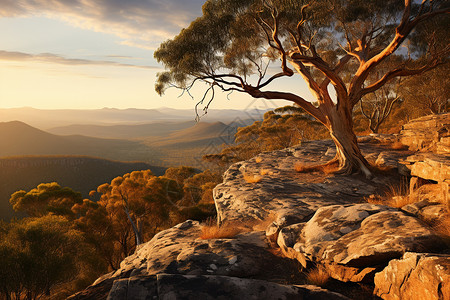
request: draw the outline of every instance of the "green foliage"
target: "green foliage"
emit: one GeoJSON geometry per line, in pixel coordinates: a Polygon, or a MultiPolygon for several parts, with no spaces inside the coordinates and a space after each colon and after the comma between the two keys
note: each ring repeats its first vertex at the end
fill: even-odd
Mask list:
{"type": "Polygon", "coordinates": [[[13,295],[20,300],[21,295],[29,299],[36,299],[43,295],[50,295],[52,288],[57,285],[72,280],[79,271],[77,262],[78,256],[78,248],[83,240],[80,232],[72,229],[68,220],[60,216],[49,215],[38,218],[31,218],[11,223],[7,232],[2,237],[0,244],[0,260],[2,264],[0,271],[0,290],[4,297],[9,297],[13,295]]]}
{"type": "Polygon", "coordinates": [[[40,217],[50,213],[57,215],[63,215],[68,216],[72,215],[71,208],[75,203],[81,203],[82,199],[81,193],[76,192],[67,187],[62,187],[55,182],[37,185],[37,188],[33,189],[28,192],[22,190],[14,193],[10,198],[10,202],[14,210],[26,212],[30,217],[40,217]]]}
{"type": "Polygon", "coordinates": [[[222,73],[243,75],[245,79],[249,74],[264,72],[260,60],[265,57],[276,61],[279,56],[274,45],[268,43],[267,29],[273,21],[272,10],[277,12],[280,41],[286,50],[294,47],[290,35],[301,29],[302,42],[311,42],[323,55],[322,59],[328,63],[336,62],[343,53],[342,44],[346,36],[352,42],[359,38],[362,32],[372,26],[378,30],[370,42],[374,45],[368,58],[376,54],[379,49],[387,45],[394,34],[393,27],[404,7],[402,2],[391,0],[361,1],[355,0],[351,1],[337,0],[328,1],[288,0],[274,0],[270,1],[254,0],[241,1],[229,0],[207,0],[203,7],[203,16],[193,21],[189,27],[183,30],[173,39],[162,43],[154,55],[158,62],[162,62],[168,70],[159,74],[155,89],[161,94],[172,83],[185,88],[189,79],[204,79],[216,74],[222,73]],[[302,28],[296,28],[303,18],[302,28]]]}
{"type": "Polygon", "coordinates": [[[180,167],[176,167],[168,168],[165,173],[164,176],[170,179],[175,180],[178,184],[182,185],[186,179],[190,178],[191,177],[197,173],[196,169],[191,167],[182,166],[180,167]]]}

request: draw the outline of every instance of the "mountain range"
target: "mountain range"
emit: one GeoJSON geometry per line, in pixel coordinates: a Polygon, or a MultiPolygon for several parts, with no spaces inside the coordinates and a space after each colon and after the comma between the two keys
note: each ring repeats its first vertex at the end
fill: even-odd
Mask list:
{"type": "Polygon", "coordinates": [[[157,175],[161,175],[167,167],[186,165],[202,169],[211,167],[202,161],[201,157],[206,154],[216,153],[221,150],[221,145],[233,142],[235,133],[238,127],[249,125],[256,119],[261,119],[263,112],[255,110],[249,113],[230,110],[217,111],[198,123],[194,121],[194,114],[192,110],[180,110],[166,109],[150,110],[128,109],[124,110],[112,109],[88,110],[40,110],[28,108],[0,109],[0,140],[3,144],[0,148],[0,218],[7,219],[13,217],[13,213],[8,201],[12,193],[18,190],[28,190],[35,187],[40,183],[57,181],[60,185],[70,187],[87,197],[88,192],[103,183],[108,182],[115,177],[134,170],[150,169],[157,175]],[[250,115],[255,113],[255,119],[250,115]]]}

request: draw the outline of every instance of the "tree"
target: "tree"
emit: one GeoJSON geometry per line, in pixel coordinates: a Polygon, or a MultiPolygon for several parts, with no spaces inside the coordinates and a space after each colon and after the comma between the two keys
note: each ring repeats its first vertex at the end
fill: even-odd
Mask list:
{"type": "Polygon", "coordinates": [[[402,101],[399,95],[398,91],[400,84],[400,80],[393,80],[389,83],[388,83],[378,90],[368,95],[359,101],[361,114],[369,121],[368,128],[372,133],[378,133],[380,127],[386,120],[391,113],[393,108],[396,103],[401,103],[402,101]]]}
{"type": "Polygon", "coordinates": [[[136,171],[114,178],[110,184],[106,183],[98,187],[97,192],[102,194],[98,203],[106,209],[106,211],[118,232],[121,232],[120,241],[125,257],[133,251],[135,246],[143,243],[145,234],[148,236],[152,236],[170,220],[170,210],[177,210],[177,206],[176,202],[182,198],[182,187],[178,185],[176,181],[163,177],[157,177],[149,170],[144,171],[136,171]],[[130,233],[134,234],[136,244],[132,247],[129,243],[130,233]]]}
{"type": "MultiPolygon", "coordinates": [[[[167,87],[176,86],[188,92],[198,82],[205,82],[208,87],[200,104],[207,99],[206,109],[214,97],[216,88],[226,92],[241,92],[256,98],[289,100],[300,106],[328,129],[337,149],[337,153],[333,162],[339,163],[340,173],[363,172],[367,177],[371,177],[368,163],[361,153],[353,129],[352,117],[353,109],[362,97],[379,89],[394,78],[420,74],[439,65],[449,52],[448,37],[442,40],[422,25],[433,19],[438,19],[438,25],[448,20],[449,4],[445,1],[423,1],[417,4],[410,0],[405,0],[404,4],[396,0],[351,1],[337,0],[314,1],[302,0],[207,0],[203,7],[203,15],[194,21],[175,38],[162,43],[153,56],[165,65],[167,71],[159,73],[155,90],[162,95],[167,87]],[[292,92],[269,89],[278,81],[296,74],[303,78],[317,101],[317,106],[292,92]],[[408,47],[410,51],[403,54],[410,57],[386,71],[381,78],[371,82],[369,76],[380,69],[401,46],[408,47]],[[280,71],[272,75],[268,70],[276,64],[280,71]]],[[[433,30],[440,27],[428,26],[433,30]]]]}
{"type": "Polygon", "coordinates": [[[38,218],[27,218],[10,224],[8,232],[2,236],[0,243],[0,261],[3,265],[0,269],[0,292],[8,299],[25,299],[30,300],[39,298],[43,295],[50,295],[53,288],[58,285],[73,280],[79,271],[77,265],[80,244],[83,240],[80,232],[72,229],[69,221],[61,216],[48,215],[38,218]]]}
{"type": "Polygon", "coordinates": [[[438,67],[426,74],[410,78],[402,84],[400,92],[410,106],[416,110],[416,115],[420,116],[424,114],[437,114],[449,111],[450,101],[449,97],[450,93],[450,79],[449,75],[450,69],[450,64],[446,64],[438,67]]]}
{"type": "Polygon", "coordinates": [[[32,217],[40,217],[48,214],[49,213],[71,217],[72,213],[71,209],[73,205],[82,202],[82,197],[81,193],[73,191],[73,190],[67,187],[62,187],[55,182],[50,183],[43,183],[38,185],[37,188],[32,189],[28,192],[21,190],[11,194],[10,203],[15,211],[21,211],[25,212],[32,217]]]}

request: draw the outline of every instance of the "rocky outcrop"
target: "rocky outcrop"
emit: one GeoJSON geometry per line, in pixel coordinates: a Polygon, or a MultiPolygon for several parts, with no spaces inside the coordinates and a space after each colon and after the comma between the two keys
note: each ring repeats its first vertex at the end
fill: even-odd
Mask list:
{"type": "Polygon", "coordinates": [[[375,275],[375,293],[383,299],[390,300],[413,299],[419,300],[440,299],[450,299],[450,255],[445,255],[411,253],[404,253],[403,258],[396,260],[392,260],[386,268],[381,272],[375,275]]]}
{"type": "MultiPolygon", "coordinates": [[[[443,299],[448,292],[449,256],[441,253],[449,252],[448,245],[426,222],[441,222],[448,209],[441,203],[440,185],[427,186],[420,181],[445,183],[448,178],[448,155],[423,153],[417,154],[403,148],[394,150],[390,145],[400,137],[385,135],[372,135],[358,139],[362,152],[369,161],[390,170],[377,172],[373,181],[357,176],[341,176],[319,172],[299,173],[295,171],[296,164],[310,165],[325,162],[334,157],[335,151],[332,141],[312,141],[293,148],[261,154],[249,160],[232,165],[225,173],[223,183],[215,188],[214,195],[219,225],[243,224],[250,228],[258,222],[273,219],[265,231],[253,230],[228,238],[200,239],[203,224],[193,221],[187,221],[159,233],[149,242],[139,247],[135,253],[124,260],[119,269],[99,279],[90,287],[70,299],[222,299],[346,299],[338,291],[354,299],[365,299],[372,296],[349,293],[351,282],[358,282],[358,291],[372,291],[376,283],[376,294],[385,299],[416,299],[415,289],[423,287],[423,299],[443,299]],[[366,202],[367,198],[375,198],[400,179],[396,169],[415,175],[418,183],[414,191],[418,196],[417,202],[398,209],[366,202]],[[333,279],[327,287],[335,292],[308,285],[306,277],[311,267],[322,265],[333,279]],[[363,283],[369,285],[364,289],[359,287],[363,283]],[[426,277],[420,286],[417,281],[426,277]]],[[[426,142],[413,142],[427,149],[426,142]]],[[[438,142],[446,142],[443,134],[438,142]]],[[[431,118],[428,123],[438,122],[431,118]]]]}
{"type": "Polygon", "coordinates": [[[405,251],[430,251],[439,252],[447,247],[441,239],[432,229],[425,226],[418,220],[394,209],[384,206],[367,204],[329,206],[320,208],[308,222],[290,226],[282,229],[278,238],[278,245],[291,257],[296,258],[306,267],[309,262],[318,262],[325,265],[329,269],[331,277],[343,281],[354,281],[359,282],[364,280],[366,276],[372,276],[376,270],[386,265],[392,259],[401,257],[405,251]]]}
{"type": "MultiPolygon", "coordinates": [[[[189,294],[204,293],[206,299],[215,299],[223,294],[232,297],[223,299],[240,299],[236,293],[248,286],[249,290],[260,288],[267,279],[287,281],[291,275],[287,270],[298,269],[297,265],[291,260],[273,254],[263,231],[254,231],[240,234],[232,238],[222,239],[200,239],[201,225],[195,221],[189,220],[170,229],[160,232],[149,242],[143,245],[132,255],[126,258],[121,264],[118,270],[100,279],[85,291],[70,299],[103,299],[98,295],[103,291],[107,290],[108,299],[127,299],[122,295],[142,295],[137,298],[132,297],[128,299],[150,299],[154,296],[159,296],[159,299],[191,299],[181,296],[189,294]],[[169,292],[172,287],[169,283],[181,286],[171,293],[169,292]],[[229,285],[229,290],[213,288],[222,285],[229,285]],[[261,279],[259,281],[246,281],[241,278],[261,279]],[[205,286],[194,284],[204,281],[205,286]],[[186,285],[181,284],[186,281],[186,285]]],[[[302,296],[306,299],[324,299],[325,295],[334,299],[345,299],[330,292],[312,287],[283,286],[266,282],[267,286],[273,284],[273,290],[260,291],[261,299],[273,299],[271,295],[282,295],[288,299],[302,296]]]]}
{"type": "Polygon", "coordinates": [[[434,152],[440,154],[450,154],[450,113],[445,113],[447,114],[431,115],[425,116],[411,121],[403,126],[400,135],[400,140],[404,145],[408,145],[410,150],[415,151],[419,151],[434,152]]]}
{"type": "Polygon", "coordinates": [[[328,291],[312,285],[283,285],[261,280],[212,275],[187,275],[159,274],[155,276],[143,277],[135,277],[115,281],[107,299],[119,299],[123,300],[140,299],[158,299],[169,300],[174,299],[199,300],[210,300],[221,299],[232,300],[253,299],[270,300],[274,299],[319,300],[335,299],[338,300],[349,300],[349,298],[339,294],[328,291]]]}
{"type": "MultiPolygon", "coordinates": [[[[300,146],[278,151],[263,153],[249,160],[232,165],[224,174],[224,182],[214,189],[214,197],[219,223],[237,221],[261,220],[274,213],[277,215],[276,225],[284,226],[309,220],[318,208],[329,205],[348,204],[360,201],[365,197],[382,192],[394,180],[390,176],[379,176],[370,182],[360,176],[339,176],[325,175],[318,172],[300,174],[294,170],[297,163],[307,165],[324,163],[334,157],[335,153],[334,145],[331,140],[305,142],[300,146]],[[250,183],[244,179],[249,176],[260,176],[260,182],[250,183]]],[[[360,144],[362,151],[366,157],[374,162],[382,160],[381,166],[396,168],[400,159],[404,159],[413,153],[403,149],[390,150],[389,146],[380,143],[376,136],[364,138],[360,144]]]]}

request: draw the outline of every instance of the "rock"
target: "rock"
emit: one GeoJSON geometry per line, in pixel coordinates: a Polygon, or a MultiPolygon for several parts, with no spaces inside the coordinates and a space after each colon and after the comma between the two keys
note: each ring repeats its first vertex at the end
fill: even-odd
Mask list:
{"type": "Polygon", "coordinates": [[[322,259],[336,263],[346,265],[352,267],[368,267],[386,264],[391,259],[400,257],[406,251],[431,251],[438,252],[446,248],[445,244],[441,239],[431,228],[427,228],[420,222],[416,218],[408,216],[401,212],[391,211],[383,211],[365,218],[361,223],[361,227],[345,235],[337,240],[326,248],[322,255],[322,259]]]}
{"type": "Polygon", "coordinates": [[[269,300],[274,299],[334,299],[339,300],[350,299],[342,295],[315,286],[307,285],[283,285],[260,280],[211,275],[187,275],[159,274],[155,276],[148,276],[132,277],[128,279],[124,279],[116,280],[107,298],[109,300],[141,300],[166,299],[175,300],[200,299],[204,300],[213,299],[265,299],[269,300]]]}
{"type": "MultiPolygon", "coordinates": [[[[277,224],[280,228],[274,230],[275,234],[281,228],[293,224],[308,221],[317,209],[324,206],[359,202],[365,197],[382,191],[391,182],[393,178],[379,177],[369,183],[360,176],[336,176],[331,174],[307,173],[297,173],[294,169],[296,164],[300,163],[307,165],[325,163],[330,159],[330,148],[334,148],[333,141],[327,140],[305,142],[300,146],[277,151],[260,154],[254,159],[232,165],[224,174],[224,181],[214,189],[214,195],[219,223],[238,221],[244,222],[264,219],[272,213],[276,213],[278,219],[286,218],[290,220],[284,224],[277,224]],[[260,174],[263,168],[267,173],[262,180],[256,183],[247,183],[244,179],[245,173],[260,174]]],[[[365,156],[373,155],[375,159],[382,155],[383,165],[396,168],[399,160],[411,155],[411,152],[401,150],[395,151],[382,144],[369,142],[359,144],[365,156]]],[[[271,239],[275,240],[276,235],[271,239]]]]}
{"type": "Polygon", "coordinates": [[[343,281],[355,281],[366,280],[372,276],[377,269],[386,266],[390,259],[399,258],[406,251],[440,251],[446,248],[444,241],[430,228],[428,228],[416,219],[392,208],[380,205],[364,204],[357,204],[353,205],[337,205],[320,208],[308,222],[290,226],[282,229],[278,239],[279,246],[287,256],[299,260],[305,268],[309,261],[320,263],[325,265],[333,278],[343,281]]]}
{"type": "Polygon", "coordinates": [[[158,284],[158,293],[159,299],[166,300],[188,299],[196,300],[200,299],[205,300],[214,300],[218,299],[231,300],[253,299],[258,300],[287,299],[312,300],[327,299],[331,300],[346,299],[350,299],[342,295],[315,286],[307,285],[283,285],[259,280],[220,276],[199,276],[177,275],[161,274],[157,276],[158,284]]]}
{"type": "Polygon", "coordinates": [[[436,182],[439,185],[441,202],[447,204],[450,209],[450,198],[449,194],[450,178],[450,156],[446,155],[439,155],[431,153],[425,153],[423,154],[419,154],[407,157],[402,163],[405,167],[409,169],[412,177],[410,183],[410,193],[414,193],[416,188],[418,188],[423,184],[430,181],[436,182]]]}
{"type": "Polygon", "coordinates": [[[450,145],[450,113],[425,116],[411,121],[404,125],[400,133],[400,141],[404,144],[409,146],[410,150],[415,151],[424,151],[437,152],[438,148],[440,153],[445,154],[447,149],[450,145]]]}
{"type": "Polygon", "coordinates": [[[158,299],[157,283],[156,276],[137,276],[124,279],[120,279],[115,281],[108,295],[107,300],[135,300],[140,299],[144,300],[147,299],[149,300],[158,299]]]}
{"type": "MultiPolygon", "coordinates": [[[[289,259],[277,256],[270,252],[270,248],[263,231],[257,231],[239,234],[233,238],[204,240],[199,238],[201,231],[201,225],[195,221],[189,220],[159,233],[150,241],[141,246],[134,254],[126,258],[121,264],[119,269],[113,273],[108,274],[102,281],[98,281],[86,290],[95,290],[104,285],[102,292],[111,290],[112,295],[123,295],[124,287],[133,284],[141,285],[142,278],[165,273],[170,274],[195,275],[205,275],[205,274],[266,279],[271,276],[281,278],[289,276],[285,270],[297,268],[295,262],[289,259]],[[110,288],[115,281],[113,288],[110,288]]],[[[75,299],[90,299],[80,297],[75,299]]]]}
{"type": "Polygon", "coordinates": [[[432,180],[438,182],[442,182],[446,180],[450,180],[450,156],[441,155],[430,153],[420,154],[408,157],[405,161],[411,162],[410,168],[411,172],[411,175],[425,179],[432,180]]]}
{"type": "MultiPolygon", "coordinates": [[[[445,206],[441,202],[433,201],[428,199],[424,199],[424,200],[403,206],[401,210],[413,215],[430,224],[438,224],[445,220],[445,218],[448,218],[448,212],[445,206]]],[[[423,187],[427,187],[422,185],[421,190],[423,187]]],[[[423,194],[428,196],[429,194],[423,194]]],[[[428,198],[434,198],[433,196],[428,198]]]]}
{"type": "Polygon", "coordinates": [[[375,275],[375,293],[382,298],[388,300],[410,299],[421,300],[441,300],[450,299],[450,255],[443,255],[406,252],[401,259],[392,260],[384,270],[375,275]]]}

